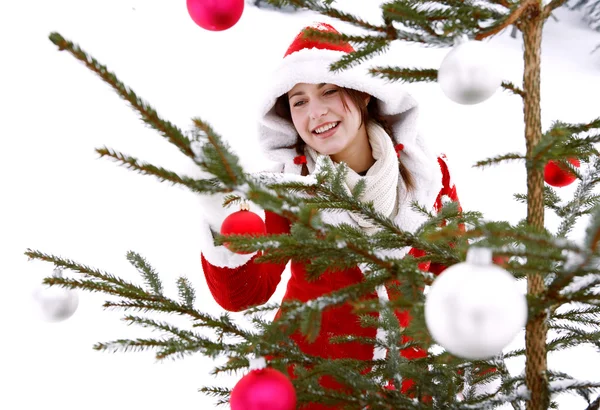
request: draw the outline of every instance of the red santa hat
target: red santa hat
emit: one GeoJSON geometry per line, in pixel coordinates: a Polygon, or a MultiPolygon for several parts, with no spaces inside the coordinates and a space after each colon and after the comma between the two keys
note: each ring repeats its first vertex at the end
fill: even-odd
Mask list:
{"type": "Polygon", "coordinates": [[[312,29],[325,33],[341,34],[330,24],[318,22],[306,27],[297,35],[285,53],[284,58],[293,53],[305,49],[311,49],[313,48],[325,50],[334,50],[346,53],[350,53],[355,51],[353,47],[347,42],[333,43],[320,40],[307,38],[305,34],[307,30],[312,29]]]}
{"type": "Polygon", "coordinates": [[[350,53],[354,52],[354,48],[348,42],[309,39],[304,36],[307,29],[314,29],[327,33],[339,33],[332,25],[321,22],[306,26],[295,37],[286,51],[281,62],[268,77],[264,99],[259,109],[259,140],[268,158],[281,164],[283,172],[299,174],[303,165],[293,162],[297,154],[294,148],[298,135],[292,123],[276,114],[275,101],[299,83],[307,83],[314,84],[327,83],[368,93],[379,107],[379,111],[388,122],[393,131],[394,145],[403,144],[402,159],[403,164],[411,173],[416,181],[417,189],[429,203],[429,196],[433,195],[432,203],[439,190],[434,171],[438,168],[436,155],[431,153],[417,131],[418,106],[416,102],[400,82],[389,82],[373,76],[368,72],[368,68],[361,64],[336,72],[329,71],[331,65],[350,53]]]}

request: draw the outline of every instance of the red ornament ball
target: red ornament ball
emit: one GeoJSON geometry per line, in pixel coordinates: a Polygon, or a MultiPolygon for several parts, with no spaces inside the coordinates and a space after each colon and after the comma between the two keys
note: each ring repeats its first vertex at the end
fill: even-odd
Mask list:
{"type": "MultiPolygon", "coordinates": [[[[266,234],[266,225],[260,216],[248,210],[240,210],[229,215],[223,222],[220,231],[221,235],[237,235],[260,236],[266,234]]],[[[237,251],[233,250],[229,247],[229,243],[222,244],[228,249],[239,254],[247,254],[251,252],[237,251]]]]}
{"type": "Polygon", "coordinates": [[[230,28],[238,22],[243,12],[245,0],[186,0],[188,12],[195,23],[206,30],[215,31],[222,31],[230,28]]]}
{"type": "MultiPolygon", "coordinates": [[[[568,169],[564,169],[559,162],[551,160],[546,164],[544,171],[544,176],[545,182],[552,186],[557,187],[563,187],[568,185],[575,181],[576,177],[575,175],[571,173],[568,169]]],[[[579,160],[575,158],[569,158],[568,160],[573,166],[578,168],[580,164],[579,160]]]]}
{"type": "Polygon", "coordinates": [[[296,392],[291,382],[283,373],[271,368],[263,368],[252,371],[240,379],[231,392],[230,402],[231,410],[294,410],[296,407],[296,392]]]}

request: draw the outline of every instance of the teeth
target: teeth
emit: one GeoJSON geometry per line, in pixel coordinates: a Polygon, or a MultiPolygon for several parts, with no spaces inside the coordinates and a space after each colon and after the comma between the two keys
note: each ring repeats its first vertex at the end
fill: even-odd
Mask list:
{"type": "Polygon", "coordinates": [[[319,134],[329,130],[330,129],[334,127],[339,123],[337,122],[335,122],[319,128],[314,131],[315,133],[319,133],[319,134]]]}

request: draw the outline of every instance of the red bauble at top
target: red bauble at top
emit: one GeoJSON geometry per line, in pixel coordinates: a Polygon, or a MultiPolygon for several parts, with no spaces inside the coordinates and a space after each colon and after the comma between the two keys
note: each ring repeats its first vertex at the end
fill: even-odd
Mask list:
{"type": "MultiPolygon", "coordinates": [[[[223,222],[220,231],[221,235],[238,235],[259,236],[267,234],[265,223],[260,216],[246,209],[242,209],[229,215],[223,222]]],[[[229,243],[224,243],[223,245],[233,252],[240,254],[247,254],[252,252],[238,251],[231,249],[229,243]]]]}
{"type": "Polygon", "coordinates": [[[212,31],[222,31],[230,28],[238,22],[243,12],[245,0],[186,0],[188,12],[193,21],[202,28],[212,31]]]}
{"type": "Polygon", "coordinates": [[[294,410],[296,407],[296,392],[291,382],[283,373],[271,368],[263,368],[252,371],[240,379],[231,392],[230,402],[231,410],[294,410]]]}
{"type": "MultiPolygon", "coordinates": [[[[544,178],[545,182],[552,186],[557,187],[563,187],[568,185],[575,181],[576,177],[571,171],[563,167],[560,163],[556,161],[550,160],[546,165],[544,169],[544,178]]],[[[580,163],[578,159],[574,158],[569,158],[568,161],[575,167],[580,167],[580,163]]]]}

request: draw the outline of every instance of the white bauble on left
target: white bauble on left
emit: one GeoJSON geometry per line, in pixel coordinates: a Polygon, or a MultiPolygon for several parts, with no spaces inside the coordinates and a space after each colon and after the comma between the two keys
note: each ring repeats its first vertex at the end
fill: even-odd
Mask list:
{"type": "Polygon", "coordinates": [[[425,311],[426,324],[434,340],[449,352],[457,356],[471,360],[487,359],[497,355],[512,341],[520,330],[525,326],[527,317],[527,304],[525,295],[518,287],[516,280],[509,272],[493,264],[491,250],[483,248],[471,247],[467,255],[467,261],[449,267],[436,278],[426,296],[425,311]]]}
{"type": "MultiPolygon", "coordinates": [[[[32,294],[38,316],[42,319],[49,322],[57,322],[65,320],[72,316],[75,312],[78,306],[78,296],[75,290],[64,288],[56,285],[50,286],[42,284],[35,289],[32,294]]],[[[61,276],[61,270],[54,270],[54,276],[61,276]]]]}

